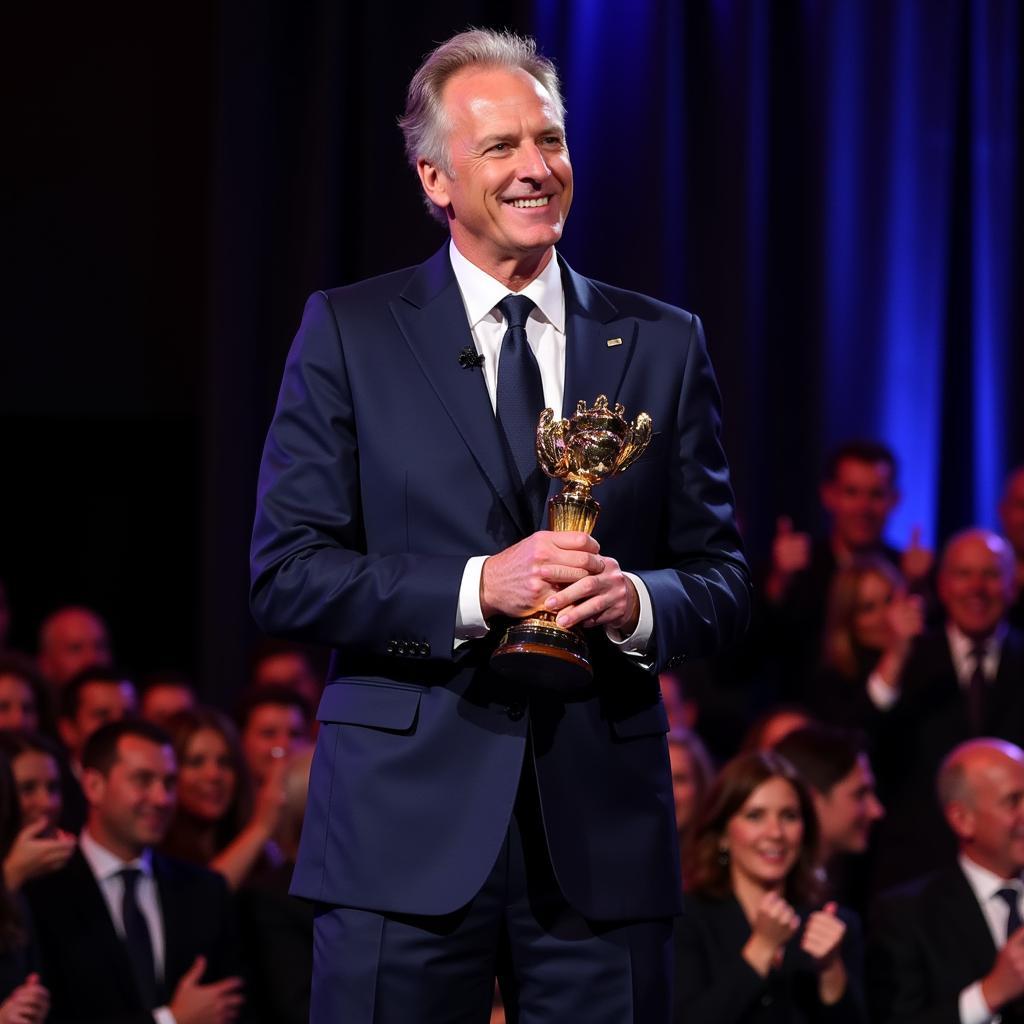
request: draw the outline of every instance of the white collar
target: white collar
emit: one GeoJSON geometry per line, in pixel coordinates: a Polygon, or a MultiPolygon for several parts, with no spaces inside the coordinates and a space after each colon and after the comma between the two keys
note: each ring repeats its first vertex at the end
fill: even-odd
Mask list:
{"type": "Polygon", "coordinates": [[[145,849],[139,857],[126,862],[98,842],[87,829],[83,829],[79,839],[79,847],[97,880],[104,881],[118,874],[126,868],[136,869],[146,876],[152,877],[152,853],[149,848],[145,849]]]}
{"type": "MultiPolygon", "coordinates": [[[[970,656],[976,642],[966,635],[951,621],[946,622],[946,633],[951,651],[955,659],[959,661],[966,661],[970,656]]],[[[998,655],[1008,629],[1007,623],[1004,621],[999,623],[993,633],[979,643],[984,649],[984,657],[993,657],[998,655]]]]}
{"type": "MultiPolygon", "coordinates": [[[[460,252],[452,240],[449,247],[450,260],[463,300],[471,329],[492,312],[498,304],[511,291],[508,287],[472,263],[460,252]]],[[[565,333],[565,305],[563,284],[557,254],[553,252],[552,257],[539,275],[518,293],[529,297],[536,305],[538,313],[560,333],[565,333]]]]}
{"type": "Polygon", "coordinates": [[[989,900],[993,898],[999,890],[1006,888],[1014,888],[1020,895],[1024,890],[1024,884],[1019,877],[1004,879],[978,864],[965,853],[961,853],[958,858],[960,866],[979,903],[983,905],[989,900]]]}

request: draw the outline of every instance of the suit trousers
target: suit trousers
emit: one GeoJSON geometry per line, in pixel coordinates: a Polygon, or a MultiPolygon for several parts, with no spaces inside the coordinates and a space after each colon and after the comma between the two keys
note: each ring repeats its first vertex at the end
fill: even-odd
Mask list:
{"type": "MultiPolygon", "coordinates": [[[[562,896],[548,856],[531,755],[528,747],[513,815],[496,863],[478,894],[464,907],[443,916],[402,915],[321,904],[316,915],[311,1024],[488,1024],[496,977],[501,987],[508,1024],[551,1024],[585,1020],[590,1024],[659,1024],[670,1020],[671,995],[672,919],[591,923],[572,908],[562,896]]],[[[409,850],[409,870],[415,871],[415,850],[409,850]]]]}

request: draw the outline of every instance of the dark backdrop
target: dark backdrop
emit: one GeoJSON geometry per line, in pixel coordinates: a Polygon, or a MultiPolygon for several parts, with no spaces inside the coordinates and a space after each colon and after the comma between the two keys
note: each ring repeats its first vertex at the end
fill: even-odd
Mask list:
{"type": "Polygon", "coordinates": [[[904,501],[891,529],[897,544],[919,523],[933,543],[971,521],[992,524],[1001,476],[1024,458],[1022,256],[1022,19],[1017,1],[912,0],[902,3],[825,0],[803,4],[653,0],[645,4],[448,2],[443,14],[411,15],[396,5],[219,1],[167,9],[106,5],[27,9],[9,18],[4,47],[11,196],[8,287],[0,365],[0,422],[8,449],[0,507],[0,575],[11,589],[17,645],[32,648],[39,619],[56,604],[76,599],[97,606],[111,621],[120,658],[137,671],[173,663],[197,673],[209,697],[224,700],[239,686],[254,636],[246,608],[246,556],[259,454],[289,340],[309,291],[419,261],[444,238],[423,212],[395,124],[410,73],[433,43],[472,23],[533,32],[563,71],[577,192],[563,251],[577,269],[691,307],[705,322],[726,405],[726,437],[746,532],[755,554],[764,553],[777,514],[818,527],[815,484],[825,450],[843,437],[872,434],[892,443],[901,458],[904,501]]]}

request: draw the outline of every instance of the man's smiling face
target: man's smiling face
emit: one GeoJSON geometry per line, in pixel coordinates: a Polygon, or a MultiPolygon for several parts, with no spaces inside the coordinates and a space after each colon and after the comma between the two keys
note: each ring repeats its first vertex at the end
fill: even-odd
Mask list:
{"type": "Polygon", "coordinates": [[[496,277],[498,269],[542,256],[560,240],[572,197],[572,173],[563,128],[554,102],[542,84],[525,71],[494,68],[473,68],[456,73],[445,85],[442,96],[449,128],[448,145],[451,174],[420,161],[420,173],[432,201],[447,210],[453,242],[467,259],[496,277]]]}

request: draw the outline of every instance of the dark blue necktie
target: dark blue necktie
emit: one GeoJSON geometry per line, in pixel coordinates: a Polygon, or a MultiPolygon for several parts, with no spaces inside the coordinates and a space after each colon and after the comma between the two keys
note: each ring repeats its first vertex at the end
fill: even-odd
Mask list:
{"type": "Polygon", "coordinates": [[[539,416],[545,406],[539,366],[529,345],[525,325],[535,303],[524,295],[508,295],[496,305],[507,324],[500,351],[496,391],[496,413],[534,523],[539,519],[547,489],[546,480],[537,463],[536,450],[536,433],[539,416]]]}
{"type": "Polygon", "coordinates": [[[142,872],[136,868],[125,868],[120,872],[123,882],[123,892],[122,911],[126,948],[144,1005],[148,1010],[158,1006],[157,989],[152,941],[148,926],[136,899],[136,886],[142,872]]]}
{"type": "Polygon", "coordinates": [[[999,890],[996,894],[1007,904],[1009,911],[1006,935],[1007,939],[1022,926],[1022,919],[1019,910],[1018,891],[1010,886],[999,890]]]}

